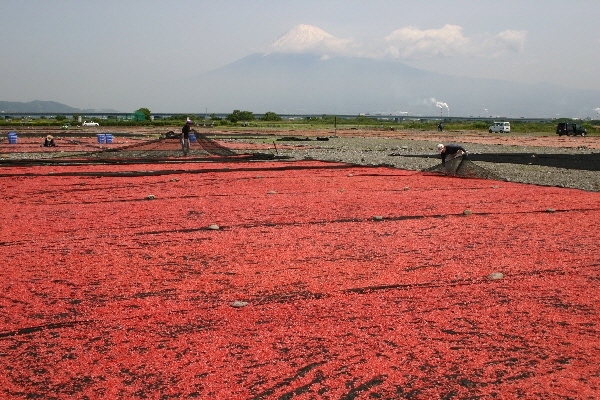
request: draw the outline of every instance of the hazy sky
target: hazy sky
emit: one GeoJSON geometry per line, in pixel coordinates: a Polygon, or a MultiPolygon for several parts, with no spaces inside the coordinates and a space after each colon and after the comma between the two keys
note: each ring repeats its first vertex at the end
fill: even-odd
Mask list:
{"type": "Polygon", "coordinates": [[[367,57],[393,57],[415,67],[454,75],[502,79],[530,83],[547,82],[571,87],[600,89],[600,0],[495,0],[491,1],[459,0],[411,1],[247,0],[170,0],[166,1],[140,0],[0,0],[1,58],[0,101],[52,100],[78,108],[108,108],[126,112],[147,106],[154,112],[173,112],[158,96],[151,99],[141,96],[141,87],[187,78],[225,65],[252,53],[263,52],[276,39],[299,24],[313,25],[334,36],[343,49],[339,52],[367,57]]]}

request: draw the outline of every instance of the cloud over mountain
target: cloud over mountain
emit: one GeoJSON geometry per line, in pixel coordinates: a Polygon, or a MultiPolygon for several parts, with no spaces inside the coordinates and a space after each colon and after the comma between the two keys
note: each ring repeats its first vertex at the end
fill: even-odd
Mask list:
{"type": "Polygon", "coordinates": [[[389,45],[386,53],[396,58],[404,59],[441,57],[459,57],[463,56],[486,57],[505,52],[522,52],[526,41],[527,31],[505,30],[492,37],[467,37],[463,32],[463,27],[448,24],[439,29],[421,30],[415,27],[406,27],[393,32],[384,39],[389,45]]]}
{"type": "Polygon", "coordinates": [[[497,51],[503,51],[501,50],[512,52],[521,53],[524,51],[525,43],[527,35],[527,31],[507,30],[500,33],[494,37],[494,41],[491,47],[497,51]]]}
{"type": "Polygon", "coordinates": [[[384,38],[376,39],[366,42],[362,42],[349,38],[345,39],[337,37],[315,26],[300,24],[281,36],[270,45],[266,52],[291,53],[308,53],[317,54],[325,58],[336,56],[348,56],[378,59],[385,58],[404,60],[443,57],[461,57],[465,56],[489,58],[510,52],[518,53],[523,52],[527,36],[527,31],[505,30],[493,36],[468,37],[461,26],[448,24],[438,29],[430,29],[422,30],[413,26],[403,27],[392,32],[384,38]]]}
{"type": "Polygon", "coordinates": [[[393,32],[384,39],[389,45],[387,52],[394,57],[403,59],[408,58],[414,58],[438,56],[454,56],[467,54],[472,46],[472,41],[463,35],[463,28],[455,25],[446,25],[440,29],[420,30],[414,27],[406,27],[393,32]]]}

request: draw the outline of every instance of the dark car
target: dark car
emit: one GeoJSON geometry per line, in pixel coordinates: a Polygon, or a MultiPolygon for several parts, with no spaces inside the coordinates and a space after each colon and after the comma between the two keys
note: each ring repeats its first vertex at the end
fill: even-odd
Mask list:
{"type": "Polygon", "coordinates": [[[560,136],[564,135],[571,136],[571,135],[578,136],[576,135],[586,136],[587,130],[583,126],[573,123],[559,123],[556,129],[556,133],[560,136]]]}

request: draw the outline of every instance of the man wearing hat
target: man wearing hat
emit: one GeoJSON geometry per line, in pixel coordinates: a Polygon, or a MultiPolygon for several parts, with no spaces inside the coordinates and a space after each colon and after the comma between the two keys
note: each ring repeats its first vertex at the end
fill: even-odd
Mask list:
{"type": "Polygon", "coordinates": [[[43,145],[43,147],[56,147],[56,145],[54,141],[54,139],[52,135],[47,135],[43,145]]]}
{"type": "Polygon", "coordinates": [[[189,139],[189,135],[193,122],[188,118],[185,125],[183,126],[182,131],[181,143],[182,145],[182,150],[185,156],[189,151],[189,146],[190,144],[189,139]]]}
{"type": "Polygon", "coordinates": [[[445,163],[446,159],[450,160],[459,156],[462,156],[468,154],[465,148],[457,144],[438,144],[437,147],[438,152],[440,152],[443,166],[445,163]]]}

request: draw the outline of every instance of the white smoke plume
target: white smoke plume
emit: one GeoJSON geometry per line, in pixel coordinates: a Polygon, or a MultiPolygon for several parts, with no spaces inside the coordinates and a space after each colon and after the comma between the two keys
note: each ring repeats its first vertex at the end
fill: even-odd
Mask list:
{"type": "Polygon", "coordinates": [[[444,102],[438,101],[434,98],[432,98],[430,99],[431,103],[437,105],[435,106],[441,109],[439,110],[443,110],[443,108],[446,108],[447,110],[447,114],[449,117],[449,108],[448,104],[444,102]]]}

